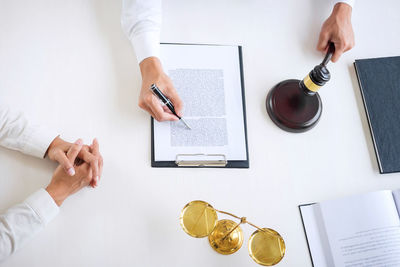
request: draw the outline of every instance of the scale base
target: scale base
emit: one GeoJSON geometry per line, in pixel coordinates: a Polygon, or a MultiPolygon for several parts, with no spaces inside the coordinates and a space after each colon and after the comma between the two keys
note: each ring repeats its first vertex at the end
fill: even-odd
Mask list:
{"type": "Polygon", "coordinates": [[[243,243],[243,234],[242,230],[239,225],[238,227],[236,222],[229,220],[223,219],[225,220],[219,220],[216,225],[212,233],[208,236],[209,242],[213,249],[217,252],[224,255],[228,255],[233,253],[240,249],[243,243]],[[229,234],[230,231],[236,227],[236,229],[229,234]]]}
{"type": "Polygon", "coordinates": [[[292,80],[286,80],[279,83],[271,89],[267,96],[266,103],[267,112],[274,123],[283,130],[290,132],[299,133],[307,131],[314,127],[318,122],[322,113],[322,102],[318,93],[315,93],[311,95],[306,93],[303,88],[300,87],[300,80],[290,79],[292,80]]]}

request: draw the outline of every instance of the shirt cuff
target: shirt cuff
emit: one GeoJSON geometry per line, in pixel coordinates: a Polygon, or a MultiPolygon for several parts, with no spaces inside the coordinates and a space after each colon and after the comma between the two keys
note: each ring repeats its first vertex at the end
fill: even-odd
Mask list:
{"type": "Polygon", "coordinates": [[[40,189],[25,200],[25,202],[39,217],[43,224],[43,225],[47,225],[51,220],[55,218],[59,211],[59,208],[53,199],[45,189],[40,189]]]}
{"type": "Polygon", "coordinates": [[[353,8],[355,3],[355,0],[333,0],[333,5],[335,5],[337,3],[345,3],[349,5],[353,8]]]}
{"type": "Polygon", "coordinates": [[[140,63],[146,58],[151,57],[155,57],[159,58],[160,54],[160,41],[159,32],[146,32],[139,34],[132,37],[131,42],[134,48],[138,63],[140,63]]]}
{"type": "Polygon", "coordinates": [[[43,158],[48,148],[54,139],[60,135],[56,132],[42,127],[32,127],[31,129],[25,138],[23,138],[24,142],[22,149],[24,153],[33,156],[40,158],[43,158]]]}

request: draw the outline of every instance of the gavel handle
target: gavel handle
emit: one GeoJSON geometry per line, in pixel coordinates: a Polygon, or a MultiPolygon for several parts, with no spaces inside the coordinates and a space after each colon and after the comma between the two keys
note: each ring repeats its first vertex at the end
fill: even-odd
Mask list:
{"type": "Polygon", "coordinates": [[[326,56],[325,54],[325,57],[322,62],[321,65],[326,66],[331,59],[332,56],[335,51],[335,47],[333,42],[331,42],[330,41],[329,46],[326,56]]]}

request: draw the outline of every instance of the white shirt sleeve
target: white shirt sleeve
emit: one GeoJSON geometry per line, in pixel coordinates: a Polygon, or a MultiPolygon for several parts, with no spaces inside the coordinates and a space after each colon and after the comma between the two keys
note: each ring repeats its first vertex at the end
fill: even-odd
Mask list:
{"type": "Polygon", "coordinates": [[[154,56],[155,57],[159,57],[160,51],[160,33],[162,13],[161,12],[161,0],[123,0],[122,5],[122,13],[121,20],[122,28],[134,47],[138,63],[140,63],[143,59],[154,56]]]}
{"type": "Polygon", "coordinates": [[[47,150],[52,141],[59,135],[55,132],[36,125],[30,125],[22,113],[17,113],[11,112],[9,108],[2,104],[0,104],[0,146],[19,151],[25,154],[37,157],[44,157],[47,150]]]}
{"type": "Polygon", "coordinates": [[[356,0],[331,0],[333,1],[333,5],[335,5],[335,4],[340,2],[345,3],[349,5],[353,8],[356,0]]]}
{"type": "Polygon", "coordinates": [[[24,245],[28,241],[48,224],[59,212],[59,208],[46,190],[40,189],[22,203],[14,206],[6,211],[5,213],[0,215],[0,262],[5,260],[9,256],[24,245]]]}
{"type": "MultiPolygon", "coordinates": [[[[0,262],[8,256],[13,253],[38,232],[52,219],[55,217],[59,209],[53,199],[44,189],[41,189],[29,197],[26,201],[7,210],[4,214],[0,214],[0,262]]],[[[48,147],[57,135],[57,133],[47,130],[41,127],[30,125],[21,113],[13,113],[5,106],[0,103],[0,145],[11,149],[20,151],[26,154],[38,157],[43,157],[48,147]]]]}

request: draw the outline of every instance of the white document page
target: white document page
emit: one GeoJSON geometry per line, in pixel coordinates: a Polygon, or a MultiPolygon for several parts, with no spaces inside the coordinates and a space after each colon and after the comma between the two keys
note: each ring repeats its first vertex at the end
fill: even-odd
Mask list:
{"type": "Polygon", "coordinates": [[[400,218],[400,189],[396,189],[398,190],[393,190],[392,193],[396,206],[399,216],[400,218]]]}
{"type": "Polygon", "coordinates": [[[175,161],[177,154],[224,154],[228,160],[247,160],[243,111],[241,78],[238,46],[179,45],[175,44],[161,44],[161,58],[164,70],[172,80],[184,104],[183,117],[187,123],[191,126],[192,130],[186,128],[182,122],[160,122],[154,121],[154,154],[155,161],[175,161]]]}
{"type": "Polygon", "coordinates": [[[321,226],[322,222],[319,210],[318,204],[312,204],[308,205],[300,206],[301,214],[309,247],[310,253],[312,258],[313,266],[318,267],[326,267],[333,266],[327,263],[332,262],[330,253],[330,249],[326,234],[321,226]]]}
{"type": "Polygon", "coordinates": [[[391,191],[379,191],[371,193],[349,197],[343,199],[324,202],[317,204],[320,208],[324,226],[331,250],[334,266],[354,267],[357,266],[400,266],[400,222],[393,196],[391,191]]]}

